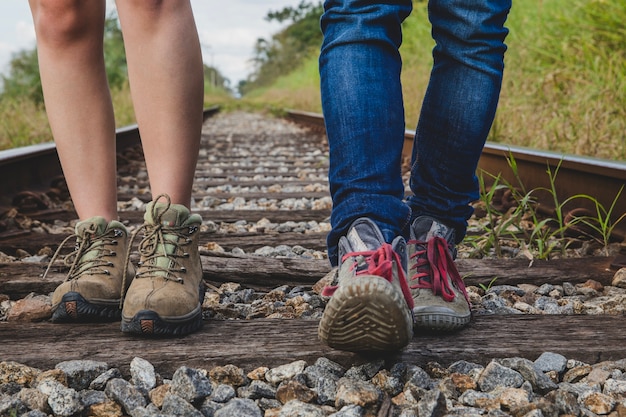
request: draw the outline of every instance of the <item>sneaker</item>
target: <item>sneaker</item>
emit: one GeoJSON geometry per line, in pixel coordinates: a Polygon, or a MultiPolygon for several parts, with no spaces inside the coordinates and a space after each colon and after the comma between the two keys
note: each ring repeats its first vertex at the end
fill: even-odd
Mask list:
{"type": "Polygon", "coordinates": [[[405,274],[406,266],[406,243],[402,237],[397,237],[392,244],[385,243],[382,233],[374,222],[367,218],[360,218],[353,223],[346,236],[341,238],[338,245],[340,261],[335,280],[337,284],[325,288],[321,295],[332,296],[325,308],[319,326],[318,333],[321,340],[329,346],[336,349],[356,352],[363,351],[392,351],[401,349],[409,343],[413,334],[413,321],[411,313],[413,303],[405,274]]]}
{"type": "Polygon", "coordinates": [[[144,230],[144,237],[139,246],[140,260],[136,275],[124,298],[121,328],[123,332],[143,335],[166,336],[181,336],[199,330],[203,325],[201,304],[204,297],[204,283],[202,277],[202,268],[198,248],[199,231],[202,220],[199,215],[190,213],[185,206],[171,203],[166,195],[167,203],[158,202],[162,195],[147,205],[144,217],[145,222],[140,230],[144,230]]]}
{"type": "Polygon", "coordinates": [[[425,329],[439,331],[450,331],[460,329],[469,323],[471,319],[471,313],[469,300],[465,287],[454,262],[455,254],[455,247],[454,230],[428,216],[421,216],[414,221],[411,227],[409,244],[409,263],[410,285],[414,303],[413,313],[415,320],[415,327],[425,329]]]}
{"type": "Polygon", "coordinates": [[[103,217],[94,217],[77,223],[75,227],[75,234],[71,235],[62,242],[52,259],[44,276],[44,278],[61,249],[70,239],[76,238],[75,250],[66,257],[64,262],[71,267],[65,282],[57,287],[52,296],[53,322],[100,322],[121,320],[120,301],[124,281],[130,283],[133,273],[132,269],[126,272],[129,280],[123,280],[129,239],[128,231],[122,223],[115,221],[108,222],[103,217]]]}

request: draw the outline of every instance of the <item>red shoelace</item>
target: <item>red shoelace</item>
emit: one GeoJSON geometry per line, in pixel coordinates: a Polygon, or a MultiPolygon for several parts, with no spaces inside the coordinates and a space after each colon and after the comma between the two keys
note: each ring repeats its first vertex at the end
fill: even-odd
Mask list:
{"type": "Polygon", "coordinates": [[[411,277],[411,281],[417,280],[417,283],[410,286],[410,288],[418,289],[428,289],[432,290],[434,295],[440,295],[445,301],[450,302],[454,300],[455,295],[452,287],[447,277],[449,275],[452,281],[463,294],[469,304],[469,298],[466,291],[464,283],[460,276],[450,252],[447,240],[441,237],[433,237],[426,242],[415,240],[408,241],[408,245],[415,244],[424,248],[415,252],[410,258],[418,258],[413,268],[417,272],[411,277]]]}
{"type": "MultiPolygon", "coordinates": [[[[410,309],[413,310],[413,301],[399,255],[393,250],[391,244],[385,243],[382,246],[375,250],[368,251],[352,252],[345,254],[342,258],[342,264],[349,258],[355,258],[355,260],[351,267],[351,271],[355,269],[360,265],[356,258],[360,256],[364,257],[367,267],[356,271],[356,277],[364,274],[378,276],[387,280],[388,282],[393,283],[393,263],[395,262],[397,265],[401,290],[406,301],[410,309]]],[[[324,296],[332,296],[338,287],[338,285],[324,287],[322,294],[324,296]]]]}

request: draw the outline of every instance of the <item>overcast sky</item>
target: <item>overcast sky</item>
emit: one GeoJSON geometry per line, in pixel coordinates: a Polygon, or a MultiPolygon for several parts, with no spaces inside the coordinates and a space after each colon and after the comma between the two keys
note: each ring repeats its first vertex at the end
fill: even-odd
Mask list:
{"type": "MultiPolygon", "coordinates": [[[[253,48],[258,38],[268,38],[282,28],[275,22],[271,23],[263,20],[269,10],[281,10],[285,6],[297,6],[301,0],[229,0],[225,1],[211,0],[191,0],[202,46],[205,64],[213,65],[226,77],[230,79],[233,86],[241,79],[245,79],[251,70],[249,62],[253,55],[253,48]]],[[[25,49],[35,48],[35,36],[27,0],[3,0],[0,4],[0,71],[5,72],[12,53],[25,49]]],[[[115,4],[108,0],[109,5],[115,4]]]]}

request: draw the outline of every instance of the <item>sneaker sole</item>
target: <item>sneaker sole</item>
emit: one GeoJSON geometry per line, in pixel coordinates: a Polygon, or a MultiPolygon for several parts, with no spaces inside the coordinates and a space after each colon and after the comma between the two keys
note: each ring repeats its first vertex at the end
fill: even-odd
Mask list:
{"type": "Polygon", "coordinates": [[[119,321],[121,318],[121,310],[119,306],[119,300],[113,300],[110,305],[93,304],[86,300],[80,293],[74,292],[69,292],[64,294],[59,304],[53,313],[51,321],[57,323],[78,323],[101,322],[106,322],[119,321]]]}
{"type": "Polygon", "coordinates": [[[450,311],[432,311],[425,310],[421,311],[414,311],[415,327],[416,330],[420,329],[425,330],[432,331],[451,332],[459,330],[465,327],[471,320],[471,313],[467,315],[463,316],[450,311]]]}
{"type": "Polygon", "coordinates": [[[402,295],[393,285],[383,278],[372,276],[361,276],[349,283],[343,284],[337,289],[325,308],[318,330],[319,338],[330,347],[341,350],[356,352],[396,351],[406,346],[412,338],[413,322],[411,313],[402,295]]]}

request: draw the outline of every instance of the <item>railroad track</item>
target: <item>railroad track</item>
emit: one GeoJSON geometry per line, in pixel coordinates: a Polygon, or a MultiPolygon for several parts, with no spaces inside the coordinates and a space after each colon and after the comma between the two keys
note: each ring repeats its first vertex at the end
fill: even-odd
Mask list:
{"type": "MultiPolygon", "coordinates": [[[[295,127],[283,120],[264,122],[260,115],[240,125],[235,114],[221,131],[212,131],[210,120],[206,123],[194,190],[195,209],[205,220],[200,243],[205,281],[213,290],[233,282],[258,294],[267,294],[278,287],[310,289],[331,270],[323,255],[330,205],[326,187],[327,149],[319,118],[303,113],[289,112],[288,117],[310,127],[295,127]],[[282,245],[307,249],[309,257],[260,256],[254,252],[266,246],[276,248],[282,245]],[[270,228],[271,223],[285,228],[270,228]]],[[[118,323],[91,325],[65,325],[42,322],[0,322],[0,360],[11,360],[46,369],[65,359],[100,359],[126,372],[133,357],[140,356],[154,364],[163,375],[169,375],[181,365],[204,367],[234,364],[249,370],[257,366],[274,366],[302,358],[310,363],[322,356],[347,366],[372,359],[361,355],[335,351],[322,345],[317,338],[317,317],[291,318],[287,313],[277,318],[264,317],[232,320],[219,315],[209,319],[202,331],[178,340],[137,339],[120,334],[118,323]]],[[[485,364],[495,357],[519,356],[534,359],[545,351],[555,351],[567,357],[591,363],[626,357],[626,332],[614,330],[624,326],[623,315],[525,315],[476,315],[468,328],[454,335],[418,334],[404,352],[384,357],[388,362],[399,361],[420,364],[436,361],[445,364],[462,359],[485,364]]],[[[29,156],[19,150],[0,159],[2,226],[0,233],[0,252],[16,257],[37,254],[42,247],[55,248],[66,235],[62,233],[40,233],[41,229],[50,230],[77,217],[64,200],[67,196],[61,180],[53,180],[61,173],[54,166],[56,157],[49,145],[36,148],[35,163],[28,163],[29,156]]],[[[590,279],[609,286],[617,266],[614,257],[535,261],[531,269],[524,259],[479,260],[466,258],[458,261],[459,269],[469,285],[488,286],[496,276],[501,285],[583,283],[590,279]]],[[[150,199],[136,127],[118,131],[120,177],[119,186],[121,217],[132,229],[141,223],[143,213],[135,208],[150,199]]],[[[0,293],[17,300],[31,293],[48,294],[63,280],[68,268],[56,264],[44,280],[41,275],[47,264],[30,256],[29,261],[0,261],[0,293]]],[[[605,170],[595,166],[580,174],[589,178],[594,171],[607,184],[624,184],[626,172],[619,164],[609,164],[605,170]]],[[[485,166],[509,150],[488,147],[485,166]]],[[[546,167],[536,154],[528,163],[546,167]]],[[[217,114],[216,108],[207,112],[207,119],[217,114]]],[[[574,170],[574,161],[567,160],[567,168],[574,170]]],[[[623,209],[625,196],[619,201],[619,210],[623,209]]]]}

